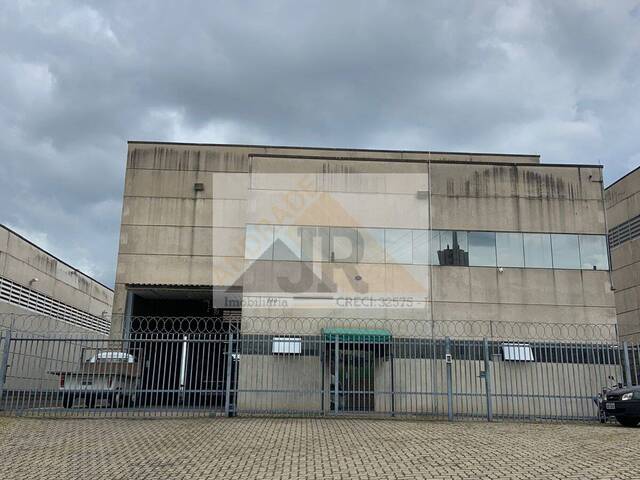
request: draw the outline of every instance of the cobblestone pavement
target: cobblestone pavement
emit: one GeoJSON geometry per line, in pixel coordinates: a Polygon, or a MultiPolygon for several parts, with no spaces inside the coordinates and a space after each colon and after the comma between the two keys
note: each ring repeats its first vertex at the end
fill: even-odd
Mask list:
{"type": "Polygon", "coordinates": [[[507,479],[590,478],[640,479],[640,429],[625,429],[614,426],[461,422],[455,423],[401,420],[238,418],[182,419],[46,419],[0,418],[0,479],[157,479],[161,478],[182,479],[218,478],[241,479],[415,479],[419,478],[456,479],[503,478],[507,479]]]}

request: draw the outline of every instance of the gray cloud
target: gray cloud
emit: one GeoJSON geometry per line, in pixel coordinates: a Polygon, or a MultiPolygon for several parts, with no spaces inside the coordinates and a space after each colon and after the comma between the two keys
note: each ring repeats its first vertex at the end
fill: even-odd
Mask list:
{"type": "Polygon", "coordinates": [[[404,2],[196,2],[58,2],[5,2],[0,9],[0,126],[4,134],[0,146],[0,220],[45,244],[54,253],[108,283],[113,283],[127,139],[286,144],[329,146],[541,153],[544,162],[604,163],[609,183],[640,163],[638,78],[640,73],[640,8],[637,1],[601,2],[566,1],[404,2]]]}

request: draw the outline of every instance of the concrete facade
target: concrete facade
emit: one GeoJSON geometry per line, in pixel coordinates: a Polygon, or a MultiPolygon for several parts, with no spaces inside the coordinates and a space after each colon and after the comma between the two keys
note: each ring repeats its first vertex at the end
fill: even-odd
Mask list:
{"type": "MultiPolygon", "coordinates": [[[[243,351],[237,376],[239,410],[329,410],[330,368],[319,360],[328,347],[319,339],[314,354],[275,359],[269,348],[272,335],[301,335],[318,339],[327,327],[385,328],[396,338],[509,338],[517,340],[588,341],[616,341],[616,313],[608,266],[602,173],[600,166],[541,164],[537,155],[509,155],[294,148],[254,146],[129,143],[111,336],[127,335],[136,316],[219,315],[224,309],[212,299],[212,292],[241,291],[241,333],[259,338],[266,350],[243,351]],[[363,297],[411,299],[411,308],[393,303],[344,308],[337,301],[363,297]],[[540,241],[549,264],[530,262],[527,240],[540,241]],[[507,258],[498,247],[498,238],[514,240],[521,259],[507,258]],[[267,296],[288,300],[288,305],[259,303],[267,296]],[[599,245],[595,260],[585,258],[591,241],[599,245]],[[350,249],[339,244],[355,230],[357,237],[350,249]],[[539,324],[555,324],[554,333],[530,327],[539,324]],[[579,256],[578,263],[563,267],[564,257],[579,256]],[[410,234],[411,247],[394,238],[410,234]],[[208,302],[200,311],[193,310],[193,301],[208,302]],[[574,243],[563,251],[559,245],[568,238],[574,243]],[[429,238],[427,251],[421,251],[423,238],[429,238]],[[485,238],[496,243],[483,250],[485,238]],[[455,232],[457,241],[444,241],[455,232]],[[305,245],[307,230],[313,240],[305,245]]],[[[387,386],[392,384],[389,359],[372,366],[376,393],[372,409],[387,411],[387,386]]],[[[406,358],[395,365],[408,375],[421,370],[426,358],[406,358]]],[[[504,379],[523,368],[506,362],[499,374],[504,379]]],[[[427,378],[415,388],[430,389],[427,378]]],[[[400,402],[398,410],[412,411],[400,402]]]]}
{"type": "MultiPolygon", "coordinates": [[[[338,218],[322,218],[319,208],[315,217],[294,220],[305,225],[385,227],[508,232],[537,232],[605,235],[601,167],[539,164],[539,156],[292,148],[251,146],[162,144],[131,142],[129,146],[115,293],[113,335],[120,335],[124,328],[120,318],[125,314],[127,290],[142,286],[188,286],[227,287],[240,284],[246,295],[270,282],[278,275],[289,275],[301,266],[279,261],[255,262],[248,273],[244,249],[247,224],[271,223],[296,225],[284,212],[282,218],[265,220],[276,201],[291,193],[299,195],[331,192],[348,212],[338,218]],[[356,174],[394,178],[414,178],[413,182],[371,181],[369,185],[343,183],[356,174]],[[314,187],[294,186],[296,175],[314,175],[314,187]],[[415,198],[418,190],[430,191],[429,200],[415,198]],[[336,185],[323,184],[321,179],[329,174],[336,185]],[[410,210],[414,215],[397,215],[410,210]]],[[[418,286],[428,292],[424,310],[350,310],[349,316],[426,319],[470,321],[489,320],[512,322],[559,322],[613,325],[616,319],[608,272],[578,269],[465,267],[414,265],[402,267],[361,263],[357,267],[384,291],[393,291],[394,275],[410,275],[418,279],[418,286]]],[[[262,308],[255,312],[244,308],[243,315],[282,315],[281,310],[262,308]]],[[[314,316],[319,312],[303,307],[288,310],[289,315],[314,316]]],[[[310,262],[310,267],[342,271],[340,264],[310,262]]],[[[339,314],[334,308],[322,313],[339,314]]]]}
{"type": "Polygon", "coordinates": [[[0,296],[0,315],[3,325],[8,327],[12,324],[15,329],[26,332],[39,332],[66,331],[79,333],[96,332],[105,332],[109,327],[113,297],[113,291],[92,278],[43,250],[7,227],[0,225],[0,278],[2,282],[2,296],[0,296]]]}
{"type": "Polygon", "coordinates": [[[640,341],[640,167],[631,172],[606,188],[606,201],[607,215],[610,238],[610,249],[613,285],[615,289],[615,297],[618,323],[621,337],[627,340],[640,341]]]}

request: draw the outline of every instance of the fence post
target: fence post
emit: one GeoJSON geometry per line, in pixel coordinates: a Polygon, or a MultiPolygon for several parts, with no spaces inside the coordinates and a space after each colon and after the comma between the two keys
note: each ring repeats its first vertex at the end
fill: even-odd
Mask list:
{"type": "Polygon", "coordinates": [[[6,329],[3,336],[4,337],[3,344],[2,342],[3,347],[0,359],[0,406],[3,405],[4,391],[4,387],[6,379],[8,367],[8,363],[10,350],[11,336],[11,329],[6,329]]]}
{"type": "Polygon", "coordinates": [[[486,337],[483,339],[484,353],[484,369],[485,389],[487,412],[487,419],[490,423],[493,419],[492,402],[491,372],[491,369],[489,343],[486,337]]]}
{"type": "MultiPolygon", "coordinates": [[[[233,333],[231,332],[229,333],[228,344],[227,367],[226,369],[227,373],[226,377],[225,398],[225,413],[228,417],[232,414],[231,407],[231,378],[233,374],[233,333]]],[[[235,411],[235,405],[234,408],[235,411]]]]}
{"type": "Polygon", "coordinates": [[[451,421],[453,420],[453,409],[452,386],[452,363],[451,346],[451,342],[450,337],[446,337],[445,342],[445,361],[446,365],[447,387],[447,404],[448,420],[451,421]]]}
{"type": "Polygon", "coordinates": [[[391,417],[395,416],[395,379],[394,374],[395,376],[394,367],[394,350],[393,339],[389,340],[390,363],[390,367],[391,395],[391,417]]]}
{"type": "Polygon", "coordinates": [[[631,378],[631,372],[629,356],[628,349],[628,342],[624,340],[623,345],[623,355],[625,378],[625,385],[628,387],[633,385],[631,378]]]}
{"type": "Polygon", "coordinates": [[[339,408],[339,347],[339,342],[338,337],[337,333],[335,336],[334,355],[334,413],[338,414],[339,408]]]}

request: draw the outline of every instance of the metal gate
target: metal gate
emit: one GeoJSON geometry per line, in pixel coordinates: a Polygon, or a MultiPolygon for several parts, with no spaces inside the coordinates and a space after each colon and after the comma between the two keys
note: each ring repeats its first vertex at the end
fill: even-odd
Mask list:
{"type": "Polygon", "coordinates": [[[259,414],[425,416],[458,419],[582,420],[598,418],[592,398],[603,387],[616,382],[636,386],[640,370],[639,345],[597,340],[598,331],[574,330],[570,336],[542,335],[549,327],[540,325],[536,335],[497,335],[498,325],[491,325],[492,336],[473,338],[479,330],[477,321],[470,334],[463,331],[456,335],[436,335],[442,330],[455,331],[453,322],[404,325],[390,321],[375,325],[373,321],[334,319],[287,319],[279,321],[260,319],[262,323],[226,324],[216,331],[135,332],[126,338],[85,337],[56,335],[38,336],[9,329],[2,330],[0,342],[0,407],[4,414],[69,416],[150,415],[240,415],[259,414]]]}

